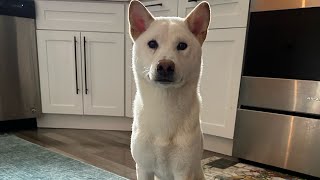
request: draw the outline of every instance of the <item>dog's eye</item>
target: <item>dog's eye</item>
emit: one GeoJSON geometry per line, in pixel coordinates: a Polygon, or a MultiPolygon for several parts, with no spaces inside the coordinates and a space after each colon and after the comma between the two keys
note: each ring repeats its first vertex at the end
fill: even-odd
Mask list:
{"type": "Polygon", "coordinates": [[[148,44],[149,48],[154,49],[158,48],[158,45],[157,41],[153,40],[149,41],[148,44]]]}
{"type": "Polygon", "coordinates": [[[185,50],[188,46],[186,43],[182,42],[180,42],[177,46],[177,50],[185,50]]]}

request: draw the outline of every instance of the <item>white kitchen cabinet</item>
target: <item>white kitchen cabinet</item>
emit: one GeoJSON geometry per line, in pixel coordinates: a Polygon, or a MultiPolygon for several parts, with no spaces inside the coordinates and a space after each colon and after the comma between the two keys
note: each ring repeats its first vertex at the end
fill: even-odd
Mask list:
{"type": "Polygon", "coordinates": [[[125,69],[125,39],[127,19],[127,8],[124,8],[130,3],[126,1],[96,1],[82,0],[72,2],[68,0],[39,0],[35,2],[36,14],[36,22],[38,45],[39,74],[41,82],[42,116],[37,119],[38,127],[53,128],[99,129],[110,130],[131,130],[132,119],[125,117],[125,78],[126,74],[125,69]]]}
{"type": "MultiPolygon", "coordinates": [[[[208,0],[206,1],[210,3],[211,9],[211,23],[209,27],[209,29],[221,28],[225,28],[246,27],[247,25],[248,14],[249,8],[249,4],[250,0],[208,0]]],[[[185,17],[197,4],[201,2],[200,0],[199,1],[179,0],[179,16],[181,17],[185,17]]]]}
{"type": "Polygon", "coordinates": [[[68,114],[102,115],[117,116],[124,116],[124,39],[123,34],[111,33],[81,32],[63,31],[37,30],[41,93],[43,113],[68,114]]]}
{"type": "Polygon", "coordinates": [[[201,123],[203,133],[217,136],[231,139],[233,138],[236,114],[242,67],[245,41],[246,28],[233,28],[231,29],[218,29],[210,30],[203,46],[203,72],[200,86],[202,98],[201,123]]]}
{"type": "Polygon", "coordinates": [[[83,114],[82,92],[81,85],[82,82],[80,73],[81,67],[80,38],[80,32],[60,31],[47,31],[37,30],[37,36],[39,67],[41,91],[42,107],[42,111],[45,113],[83,114]]]}
{"type": "Polygon", "coordinates": [[[83,82],[84,96],[84,114],[89,115],[99,115],[120,116],[124,116],[124,50],[124,35],[115,33],[103,33],[81,32],[81,37],[83,66],[84,84],[83,82]]]}

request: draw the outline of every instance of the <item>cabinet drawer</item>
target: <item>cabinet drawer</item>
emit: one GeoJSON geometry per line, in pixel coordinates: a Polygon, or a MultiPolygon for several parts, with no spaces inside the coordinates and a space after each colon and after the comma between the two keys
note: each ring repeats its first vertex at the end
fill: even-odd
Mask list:
{"type": "Polygon", "coordinates": [[[118,32],[124,32],[124,5],[122,4],[107,3],[89,2],[78,2],[76,3],[72,2],[50,1],[36,1],[36,7],[37,15],[36,20],[38,29],[51,29],[68,30],[91,31],[118,32]]]}
{"type": "MultiPolygon", "coordinates": [[[[212,12],[211,16],[212,20],[209,29],[222,28],[223,28],[246,27],[247,25],[248,14],[249,8],[249,0],[207,0],[210,4],[212,12]]],[[[192,10],[200,1],[194,2],[196,1],[184,0],[180,0],[180,5],[178,5],[182,8],[180,9],[179,14],[181,17],[185,17],[186,15],[192,11],[192,10]]]]}
{"type": "Polygon", "coordinates": [[[176,16],[178,15],[177,11],[178,7],[178,5],[177,1],[173,0],[156,0],[154,1],[142,1],[143,3],[147,8],[153,15],[153,16],[157,17],[164,16],[162,17],[171,16],[176,16]]]}

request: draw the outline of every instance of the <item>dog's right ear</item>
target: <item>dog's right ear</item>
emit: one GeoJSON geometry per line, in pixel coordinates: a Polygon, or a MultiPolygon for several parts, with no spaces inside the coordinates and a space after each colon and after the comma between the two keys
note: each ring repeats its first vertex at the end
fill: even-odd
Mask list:
{"type": "Polygon", "coordinates": [[[209,24],[210,24],[211,12],[209,3],[205,1],[204,1],[199,4],[189,13],[185,19],[185,21],[187,24],[190,30],[196,37],[200,43],[202,45],[204,41],[206,38],[207,33],[209,24]]]}
{"type": "Polygon", "coordinates": [[[131,37],[133,40],[134,41],[145,31],[146,31],[150,24],[154,21],[154,17],[151,14],[145,7],[142,3],[136,0],[134,0],[130,2],[128,15],[129,23],[129,29],[131,37]]]}

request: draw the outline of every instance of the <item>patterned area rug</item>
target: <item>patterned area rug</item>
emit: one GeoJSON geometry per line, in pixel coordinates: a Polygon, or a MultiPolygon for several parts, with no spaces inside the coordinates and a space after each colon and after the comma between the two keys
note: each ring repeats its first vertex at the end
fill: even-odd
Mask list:
{"type": "Polygon", "coordinates": [[[70,158],[50,151],[42,147],[12,135],[0,135],[0,180],[31,180],[35,179],[40,180],[111,180],[126,180],[124,178],[93,166],[70,158]]]}
{"type": "MultiPolygon", "coordinates": [[[[70,179],[75,180],[125,180],[125,178],[119,176],[93,166],[56,153],[50,151],[42,147],[24,140],[13,135],[0,135],[0,180],[29,180],[33,179],[44,180],[66,180],[70,179]]],[[[285,179],[296,180],[301,180],[299,178],[284,174],[264,169],[241,163],[238,163],[217,157],[211,157],[206,159],[202,160],[206,180],[281,180],[285,179]]]]}
{"type": "Polygon", "coordinates": [[[303,180],[296,177],[264,169],[245,164],[241,163],[238,163],[221,158],[215,157],[212,157],[202,160],[202,164],[204,169],[206,180],[282,180],[286,179],[295,180],[303,180]]]}

